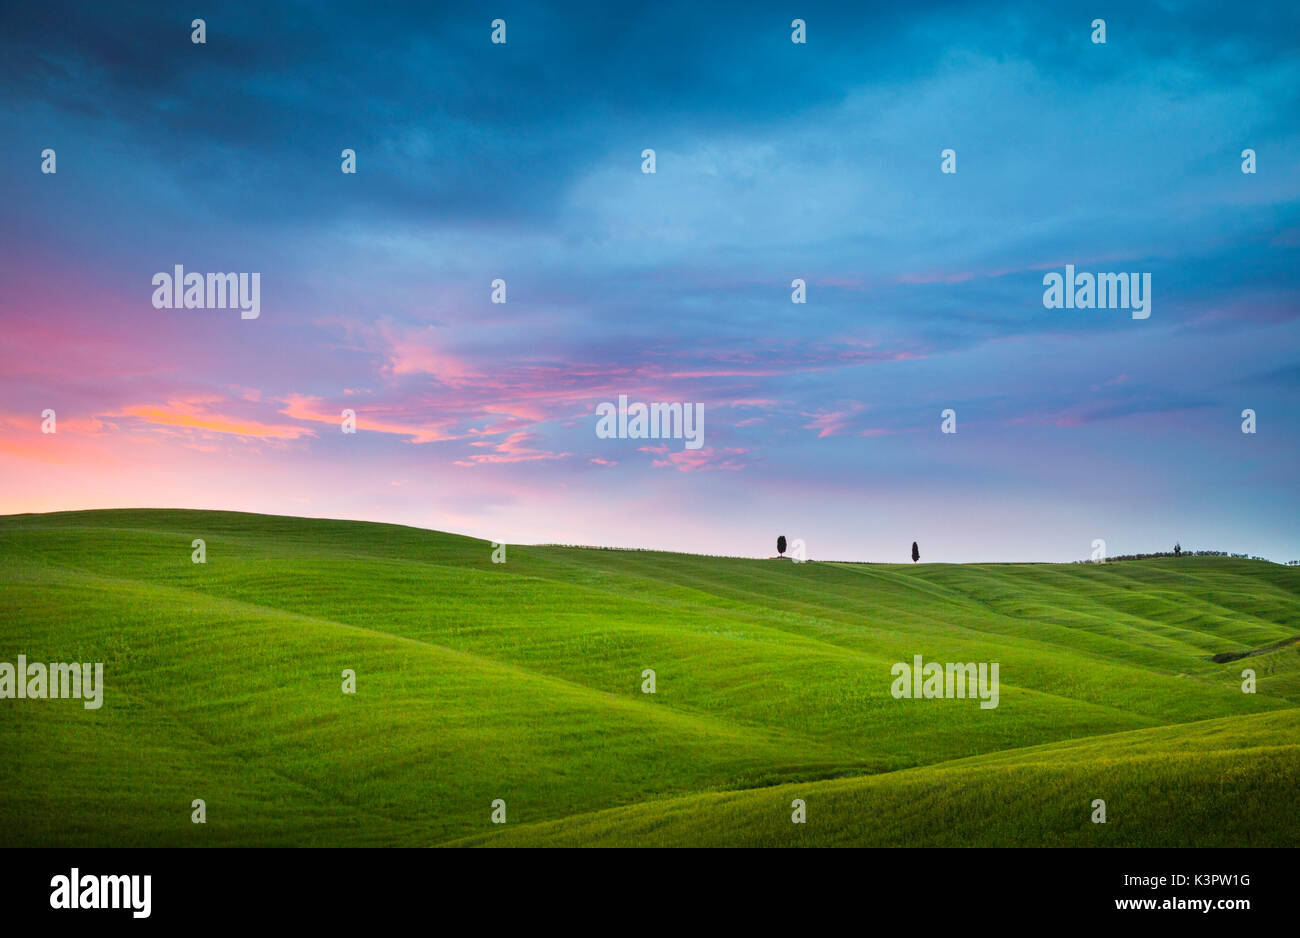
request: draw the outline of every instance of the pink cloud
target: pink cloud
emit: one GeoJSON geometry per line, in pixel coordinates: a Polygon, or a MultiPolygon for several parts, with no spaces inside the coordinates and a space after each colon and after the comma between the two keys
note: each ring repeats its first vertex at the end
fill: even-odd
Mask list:
{"type": "Polygon", "coordinates": [[[556,453],[533,448],[527,444],[536,438],[533,434],[522,431],[510,434],[505,440],[494,443],[484,441],[472,445],[486,444],[492,446],[492,452],[471,454],[468,460],[458,460],[455,465],[464,466],[472,466],[478,464],[489,464],[512,463],[566,458],[570,453],[556,453]]]}
{"type": "Polygon", "coordinates": [[[848,431],[850,422],[861,412],[865,409],[864,405],[854,404],[844,409],[813,414],[804,412],[803,416],[814,418],[807,424],[803,425],[803,429],[813,429],[818,430],[818,438],[839,435],[848,431]]]}
{"type": "MultiPolygon", "coordinates": [[[[388,418],[382,408],[367,408],[352,406],[357,416],[357,432],[376,432],[410,437],[412,443],[424,443],[451,440],[459,438],[456,434],[446,432],[444,428],[457,422],[455,417],[443,418],[423,424],[418,424],[388,418]]],[[[341,409],[333,409],[321,399],[290,394],[284,401],[281,413],[294,419],[329,424],[337,427],[341,426],[341,409]]]]}
{"type": "Polygon", "coordinates": [[[682,450],[668,454],[666,458],[653,460],[652,465],[656,467],[671,467],[683,472],[714,470],[738,471],[748,465],[736,458],[748,453],[749,449],[739,448],[716,450],[710,447],[704,447],[698,450],[682,450]]]}
{"type": "Polygon", "coordinates": [[[295,425],[266,423],[256,419],[232,415],[213,410],[212,405],[226,404],[225,398],[209,395],[168,401],[165,406],[151,405],[133,405],[125,408],[124,413],[151,424],[237,436],[267,439],[290,440],[316,435],[315,430],[295,425]]]}

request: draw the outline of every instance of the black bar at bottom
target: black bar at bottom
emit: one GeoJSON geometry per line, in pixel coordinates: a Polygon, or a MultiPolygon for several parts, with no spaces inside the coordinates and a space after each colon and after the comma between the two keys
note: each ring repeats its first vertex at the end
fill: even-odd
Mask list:
{"type": "Polygon", "coordinates": [[[531,850],[475,851],[343,849],[57,849],[0,850],[0,905],[6,920],[136,928],[267,923],[337,927],[413,921],[450,929],[476,921],[496,926],[516,920],[526,927],[584,925],[595,928],[656,930],[716,922],[731,929],[748,922],[766,929],[785,921],[816,927],[838,921],[885,927],[885,914],[949,930],[966,925],[1020,923],[1041,925],[1099,921],[1186,925],[1196,920],[1215,927],[1292,920],[1296,909],[1294,854],[1283,850],[1179,849],[1066,850],[1037,849],[699,850],[531,850]],[[148,915],[143,917],[143,880],[109,882],[104,905],[118,892],[118,909],[53,908],[52,901],[70,906],[74,869],[83,896],[98,905],[102,876],[149,876],[148,915]]]}

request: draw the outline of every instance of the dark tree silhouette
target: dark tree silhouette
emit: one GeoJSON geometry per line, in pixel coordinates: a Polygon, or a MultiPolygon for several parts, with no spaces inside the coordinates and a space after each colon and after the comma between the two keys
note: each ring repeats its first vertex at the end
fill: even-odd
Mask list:
{"type": "Polygon", "coordinates": [[[917,543],[913,542],[911,554],[913,562],[919,561],[920,554],[919,553],[919,549],[917,543]]]}
{"type": "Polygon", "coordinates": [[[1175,543],[1173,554],[1174,552],[1174,556],[1181,556],[1181,552],[1182,554],[1180,543],[1175,543]]]}
{"type": "Polygon", "coordinates": [[[778,555],[784,555],[787,547],[787,542],[785,536],[778,536],[777,544],[778,555]]]}

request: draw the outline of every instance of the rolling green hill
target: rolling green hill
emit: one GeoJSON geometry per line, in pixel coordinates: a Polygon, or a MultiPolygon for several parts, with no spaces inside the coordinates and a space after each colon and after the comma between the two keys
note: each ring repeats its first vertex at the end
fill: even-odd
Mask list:
{"type": "Polygon", "coordinates": [[[133,509],[0,517],[0,661],[104,662],[104,706],[88,711],[76,700],[0,700],[0,842],[16,845],[370,845],[509,844],[696,845],[1298,845],[1300,841],[1300,644],[1300,569],[1229,558],[1181,558],[1108,564],[868,565],[731,559],[637,551],[512,546],[500,565],[485,541],[399,526],[216,512],[133,509]],[[891,666],[917,656],[936,662],[999,662],[1001,694],[994,710],[969,699],[893,699],[891,666]],[[494,798],[507,802],[507,824],[490,823],[494,798]],[[1258,673],[1257,694],[1241,693],[1245,667],[1258,673]],[[1093,799],[1106,800],[1107,824],[1091,823],[1093,799]],[[207,563],[191,562],[192,539],[206,540],[207,563]],[[191,823],[192,800],[206,801],[207,824],[191,823]],[[807,823],[791,824],[792,800],[806,801],[807,823]],[[341,693],[343,669],[356,670],[356,694],[341,693]],[[641,693],[644,669],[656,671],[656,694],[641,693]]]}

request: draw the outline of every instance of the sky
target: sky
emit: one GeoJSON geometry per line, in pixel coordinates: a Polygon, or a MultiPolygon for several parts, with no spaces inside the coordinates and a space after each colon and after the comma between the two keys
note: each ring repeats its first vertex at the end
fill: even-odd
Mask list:
{"type": "Polygon", "coordinates": [[[805,541],[808,558],[908,563],[913,540],[927,562],[1087,560],[1099,539],[1111,555],[1186,547],[1300,559],[1300,120],[1300,8],[1293,4],[762,4],[230,4],[206,1],[192,9],[166,4],[4,4],[0,23],[0,513],[119,507],[209,508],[403,523],[513,543],[589,544],[770,557],[778,534],[805,541]],[[1076,270],[1151,274],[1150,318],[1121,309],[1046,308],[1044,275],[1076,270]],[[260,311],[154,308],[154,275],[174,270],[259,273],[260,311]],[[703,404],[703,444],[599,436],[596,408],[619,400],[703,404]],[[192,42],[193,17],[205,18],[206,43],[192,42]],[[793,19],[804,19],[806,43],[791,42],[793,19]],[[343,149],[354,149],[356,173],[341,172],[343,149]],[[342,432],[342,410],[356,413],[356,433],[342,432]]]}

